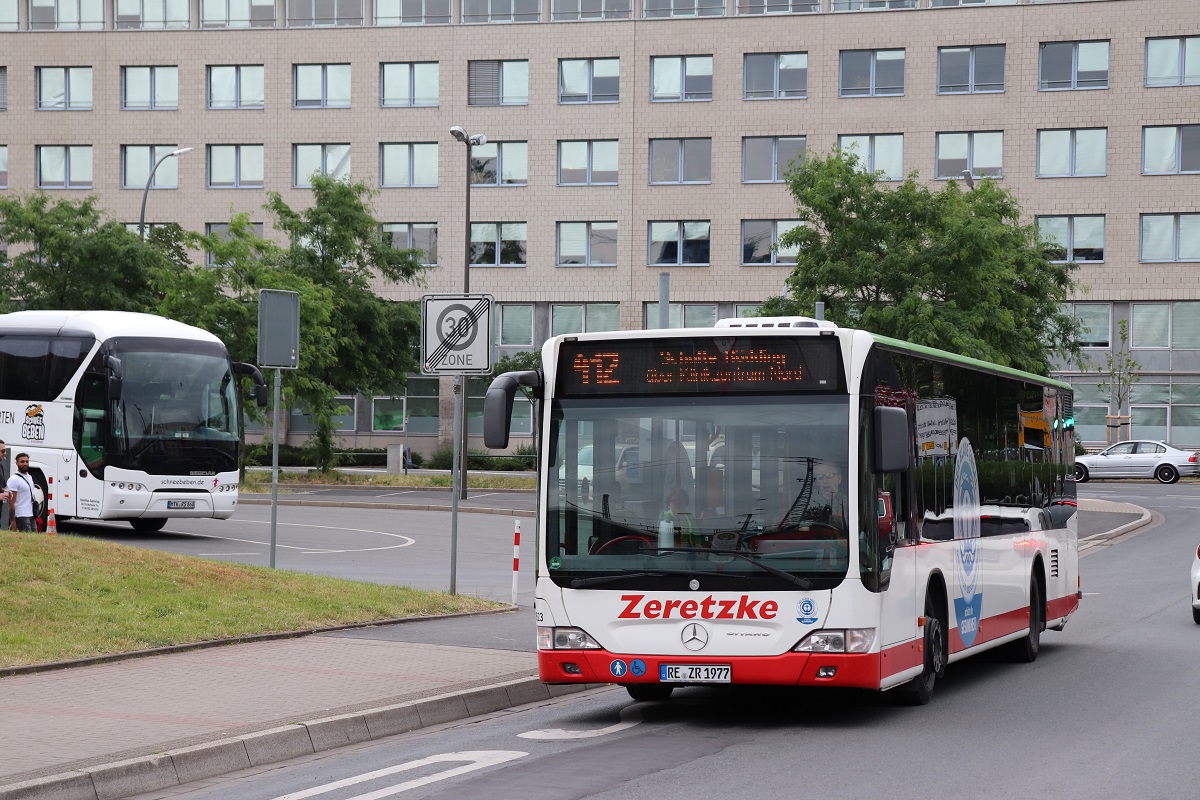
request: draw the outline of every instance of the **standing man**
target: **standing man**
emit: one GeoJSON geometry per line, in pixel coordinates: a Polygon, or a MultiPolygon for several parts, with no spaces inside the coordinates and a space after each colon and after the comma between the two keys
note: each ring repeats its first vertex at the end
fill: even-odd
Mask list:
{"type": "MultiPolygon", "coordinates": [[[[0,492],[0,529],[9,527],[10,499],[9,492],[5,489],[0,492]]],[[[9,470],[7,458],[7,450],[6,445],[3,440],[0,440],[0,486],[6,486],[9,476],[9,470]]]]}
{"type": "Polygon", "coordinates": [[[33,479],[28,470],[29,464],[29,456],[25,453],[21,453],[16,456],[15,463],[18,471],[9,477],[6,486],[10,497],[11,513],[10,529],[14,531],[31,532],[36,532],[34,520],[33,497],[33,479]]]}

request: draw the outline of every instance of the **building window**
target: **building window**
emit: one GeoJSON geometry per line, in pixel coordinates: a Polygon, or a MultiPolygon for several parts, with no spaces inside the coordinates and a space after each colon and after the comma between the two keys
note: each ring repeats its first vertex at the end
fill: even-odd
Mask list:
{"type": "Polygon", "coordinates": [[[709,265],[710,243],[710,221],[649,221],[649,253],[648,264],[655,265],[704,266],[709,265]]]}
{"type": "Polygon", "coordinates": [[[1142,214],[1141,219],[1141,237],[1140,260],[1146,262],[1175,262],[1200,260],[1200,214],[1192,213],[1182,214],[1142,214]]]}
{"type": "Polygon", "coordinates": [[[471,145],[470,174],[470,185],[487,186],[501,186],[526,185],[528,180],[528,142],[489,142],[484,145],[471,145]]]}
{"type": "Polygon", "coordinates": [[[956,7],[962,5],[1008,5],[1017,4],[1018,0],[931,0],[931,7],[956,7]]]}
{"type": "Polygon", "coordinates": [[[450,24],[450,0],[376,0],[374,6],[377,26],[415,25],[428,24],[450,24]]]}
{"type": "Polygon", "coordinates": [[[877,10],[916,8],[916,0],[831,0],[831,10],[835,12],[846,11],[877,10]]]}
{"type": "Polygon", "coordinates": [[[471,241],[470,264],[474,266],[526,266],[527,222],[489,223],[471,223],[471,241]]]}
{"type": "Polygon", "coordinates": [[[29,15],[29,29],[34,30],[102,30],[104,26],[104,0],[30,0],[29,15]]]}
{"type": "Polygon", "coordinates": [[[1005,87],[1005,45],[980,45],[972,46],[938,48],[938,94],[1003,92],[1005,87]]]}
{"type": "Polygon", "coordinates": [[[1103,176],[1106,172],[1107,128],[1090,129],[1038,130],[1038,150],[1037,177],[1058,177],[1103,176]]]}
{"type": "Polygon", "coordinates": [[[151,189],[178,189],[178,158],[165,158],[155,171],[154,166],[165,156],[178,148],[174,143],[163,145],[122,145],[122,188],[145,189],[148,180],[151,189]]]}
{"type": "Polygon", "coordinates": [[[218,28],[274,27],[276,13],[275,0],[200,0],[201,27],[218,28]]]}
{"type": "Polygon", "coordinates": [[[436,187],[438,183],[438,143],[382,143],[380,147],[381,174],[380,179],[382,188],[421,187],[436,187]]]}
{"type": "Polygon", "coordinates": [[[651,58],[652,76],[652,101],[712,101],[713,61],[712,56],[689,56],[687,57],[655,57],[651,58]]]}
{"type": "Polygon", "coordinates": [[[213,188],[261,188],[264,184],[264,146],[260,144],[242,144],[238,145],[208,145],[208,187],[213,188]]]}
{"type": "Polygon", "coordinates": [[[742,220],[741,261],[742,265],[771,264],[795,264],[799,249],[798,245],[777,249],[779,238],[804,223],[798,220],[742,220]]]}
{"type": "Polygon", "coordinates": [[[1173,302],[1172,307],[1172,349],[1200,349],[1200,302],[1173,302]]]}
{"type": "Polygon", "coordinates": [[[772,54],[744,54],[744,99],[769,99],[802,98],[807,96],[808,53],[776,53],[772,54]]]}
{"type": "Polygon", "coordinates": [[[173,110],[178,108],[178,69],[174,66],[122,66],[122,108],[126,110],[173,110]]]}
{"type": "MultiPolygon", "coordinates": [[[[228,241],[230,237],[230,227],[229,223],[207,223],[205,227],[206,236],[215,236],[223,240],[228,241]]],[[[251,232],[255,237],[262,238],[264,234],[264,223],[250,223],[251,232]]],[[[206,255],[205,262],[207,266],[215,266],[217,262],[211,251],[206,251],[206,255]]]]}
{"type": "Polygon", "coordinates": [[[597,141],[559,141],[558,185],[616,185],[618,176],[618,140],[599,140],[597,141]]]}
{"type": "Polygon", "coordinates": [[[747,137],[743,138],[742,181],[746,183],[759,182],[783,182],[786,171],[803,159],[806,147],[806,136],[794,136],[792,137],[747,137]]]}
{"type": "MultiPolygon", "coordinates": [[[[341,395],[334,398],[333,406],[336,413],[332,414],[332,424],[335,431],[345,433],[354,432],[356,428],[356,397],[349,395],[341,395]]],[[[310,433],[315,430],[316,426],[304,403],[297,401],[289,410],[288,431],[298,433],[310,433]]]]}
{"type": "Polygon", "coordinates": [[[905,51],[901,49],[895,50],[854,50],[840,51],[840,96],[845,97],[868,96],[902,95],[904,90],[905,51]]]}
{"type": "Polygon", "coordinates": [[[1081,324],[1083,329],[1078,343],[1081,347],[1096,348],[1106,348],[1110,347],[1111,315],[1111,305],[1106,303],[1075,303],[1073,307],[1073,315],[1081,324]]]}
{"type": "Polygon", "coordinates": [[[540,0],[462,0],[462,22],[467,24],[476,23],[511,22],[537,22],[540,18],[540,0]]]}
{"type": "Polygon", "coordinates": [[[938,133],[936,142],[937,152],[936,160],[937,168],[937,178],[946,179],[961,178],[966,170],[975,178],[998,178],[1003,176],[1003,132],[969,132],[967,133],[938,133]]]}
{"type": "Polygon", "coordinates": [[[809,0],[738,0],[737,11],[739,15],[781,14],[800,13],[815,13],[820,11],[820,3],[809,0]]]}
{"type": "Polygon", "coordinates": [[[620,305],[616,303],[586,303],[584,304],[555,304],[551,306],[550,336],[589,332],[620,331],[620,305]]]}
{"type": "Polygon", "coordinates": [[[494,315],[495,322],[493,332],[493,341],[496,345],[510,347],[529,347],[533,345],[533,306],[528,304],[506,304],[499,304],[498,313],[494,315]]]}
{"type": "Polygon", "coordinates": [[[299,0],[287,0],[287,26],[293,27],[352,26],[361,26],[363,21],[362,5],[361,0],[299,0]]]}
{"type": "Polygon", "coordinates": [[[762,304],[735,304],[734,309],[736,318],[751,318],[757,316],[762,304]]]}
{"type": "Polygon", "coordinates": [[[903,134],[877,134],[875,135],[839,135],[839,149],[846,152],[855,152],[859,158],[859,169],[872,174],[882,173],[880,179],[895,181],[903,179],[903,134]]]}
{"type": "Polygon", "coordinates": [[[188,28],[190,24],[190,15],[189,0],[115,0],[115,28],[120,29],[145,29],[188,28]]]}
{"type": "Polygon", "coordinates": [[[37,146],[38,166],[37,184],[39,188],[79,189],[92,188],[92,176],[93,168],[91,145],[70,146],[50,145],[37,146]]]}
{"type": "Polygon", "coordinates": [[[349,108],[351,101],[351,64],[296,64],[294,68],[294,107],[299,108],[349,108]]]}
{"type": "Polygon", "coordinates": [[[631,0],[552,0],[551,4],[552,16],[552,21],[569,21],[615,19],[631,19],[631,0]]]}
{"type": "Polygon", "coordinates": [[[18,8],[19,0],[0,0],[0,31],[15,31],[19,29],[18,19],[19,15],[18,8]]]}
{"type": "Polygon", "coordinates": [[[409,433],[437,435],[439,427],[439,379],[435,377],[422,377],[408,376],[406,381],[405,396],[405,410],[406,426],[409,433]]]}
{"type": "Polygon", "coordinates": [[[1130,345],[1131,349],[1166,348],[1170,345],[1170,305],[1166,303],[1134,303],[1131,309],[1131,330],[1130,345]]]}
{"type": "Polygon", "coordinates": [[[649,146],[650,164],[650,183],[711,183],[711,162],[712,140],[708,138],[694,139],[652,139],[649,146]]]}
{"type": "Polygon", "coordinates": [[[439,66],[438,62],[413,63],[398,62],[381,64],[381,106],[386,107],[423,107],[439,105],[439,66]]]}
{"type": "Polygon", "coordinates": [[[1104,89],[1109,86],[1109,41],[1094,41],[1090,42],[1060,42],[1042,43],[1040,47],[1040,90],[1104,89]]]}
{"type": "Polygon", "coordinates": [[[1191,37],[1180,37],[1147,39],[1146,54],[1146,71],[1145,82],[1147,86],[1200,85],[1200,35],[1191,37]]]}
{"type": "Polygon", "coordinates": [[[351,159],[350,144],[294,144],[294,162],[293,179],[295,188],[311,188],[311,176],[316,173],[340,180],[344,180],[350,177],[351,159]]]}
{"type": "Polygon", "coordinates": [[[643,14],[645,18],[684,17],[713,16],[720,16],[724,14],[724,0],[644,0],[643,14]]]}
{"type": "Polygon", "coordinates": [[[208,109],[260,109],[264,107],[264,65],[239,65],[237,66],[208,66],[208,109]]]}
{"type": "MultiPolygon", "coordinates": [[[[713,327],[717,320],[717,306],[713,304],[692,304],[668,303],[668,328],[693,327],[713,327]]],[[[658,329],[659,318],[658,303],[654,302],[644,303],[643,324],[644,329],[658,329]]]]}
{"type": "Polygon", "coordinates": [[[619,58],[605,58],[603,59],[562,59],[559,63],[559,103],[614,103],[619,101],[619,58]]]}
{"type": "Polygon", "coordinates": [[[419,257],[420,263],[427,266],[433,266],[437,264],[437,223],[386,223],[381,226],[384,240],[394,248],[404,250],[413,249],[422,251],[419,257]]]}
{"type": "Polygon", "coordinates": [[[7,145],[0,145],[0,189],[6,189],[8,186],[8,150],[7,145]]]}
{"type": "Polygon", "coordinates": [[[1144,174],[1175,174],[1200,172],[1200,125],[1185,125],[1181,126],[1153,126],[1144,128],[1143,145],[1143,163],[1142,170],[1144,174]]]}
{"type": "Polygon", "coordinates": [[[37,109],[42,110],[91,110],[93,101],[93,80],[91,67],[38,67],[36,71],[38,94],[37,109]]]}
{"type": "Polygon", "coordinates": [[[1037,216],[1037,230],[1038,236],[1048,250],[1048,255],[1051,261],[1056,262],[1095,263],[1104,261],[1105,231],[1105,217],[1101,215],[1088,215],[1084,216],[1037,216]]]}
{"type": "Polygon", "coordinates": [[[557,226],[557,264],[561,266],[615,266],[617,262],[617,222],[559,222],[557,226]]]}
{"type": "Polygon", "coordinates": [[[528,61],[470,61],[468,65],[468,105],[483,106],[508,105],[527,105],[529,77],[528,61]]]}

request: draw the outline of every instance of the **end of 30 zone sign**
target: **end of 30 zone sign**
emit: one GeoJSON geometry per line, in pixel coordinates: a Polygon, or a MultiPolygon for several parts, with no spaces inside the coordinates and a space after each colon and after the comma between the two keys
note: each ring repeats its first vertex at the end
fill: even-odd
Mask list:
{"type": "Polygon", "coordinates": [[[486,374],[492,369],[490,343],[492,295],[457,294],[453,295],[425,295],[422,299],[422,327],[421,350],[422,370],[423,374],[486,374]]]}

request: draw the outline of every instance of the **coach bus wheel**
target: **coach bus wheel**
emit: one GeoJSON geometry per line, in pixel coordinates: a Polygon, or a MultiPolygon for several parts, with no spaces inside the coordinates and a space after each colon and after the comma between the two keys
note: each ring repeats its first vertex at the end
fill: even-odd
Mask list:
{"type": "Polygon", "coordinates": [[[659,701],[666,701],[670,696],[674,687],[668,684],[654,683],[649,684],[632,684],[625,687],[633,700],[646,702],[659,701]]]}
{"type": "Polygon", "coordinates": [[[165,525],[167,521],[165,518],[137,518],[129,521],[135,531],[148,533],[160,531],[165,525]]]}
{"type": "Polygon", "coordinates": [[[924,657],[924,667],[923,672],[902,689],[902,696],[909,705],[926,705],[931,699],[936,680],[944,674],[946,659],[946,637],[945,626],[932,592],[927,592],[925,604],[925,618],[923,647],[924,657]]]}
{"type": "Polygon", "coordinates": [[[1161,465],[1156,469],[1155,474],[1156,479],[1161,483],[1166,484],[1172,484],[1179,480],[1179,474],[1175,467],[1168,465],[1161,465]]]}
{"type": "Polygon", "coordinates": [[[1036,577],[1032,577],[1030,588],[1030,603],[1029,608],[1030,628],[1026,636],[1013,642],[1007,646],[1009,654],[1013,660],[1022,663],[1030,663],[1035,661],[1040,650],[1040,634],[1045,625],[1045,607],[1041,598],[1040,585],[1036,577]]]}
{"type": "Polygon", "coordinates": [[[1088,482],[1089,476],[1087,468],[1081,464],[1076,464],[1075,469],[1075,476],[1076,482],[1081,483],[1088,482]]]}

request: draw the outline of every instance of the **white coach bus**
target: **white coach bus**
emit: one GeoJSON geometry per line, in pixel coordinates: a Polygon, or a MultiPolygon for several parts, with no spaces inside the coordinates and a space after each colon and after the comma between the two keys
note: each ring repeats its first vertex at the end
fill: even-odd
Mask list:
{"type": "Polygon", "coordinates": [[[927,702],[948,663],[1001,645],[1022,662],[1037,657],[1044,628],[1061,629],[1080,603],[1071,388],[1053,380],[809,318],[721,320],[715,328],[558,335],[542,347],[543,370],[503,374],[493,381],[485,402],[486,445],[506,448],[513,395],[523,386],[539,399],[540,467],[535,600],[541,680],[547,683],[604,682],[623,684],[636,700],[666,699],[676,685],[769,684],[894,689],[916,704],[927,702]]]}
{"type": "Polygon", "coordinates": [[[152,315],[109,311],[27,311],[0,316],[0,438],[6,442],[11,460],[20,452],[30,455],[30,472],[45,494],[44,517],[51,508],[59,519],[127,520],[137,531],[157,531],[174,517],[230,518],[238,498],[239,420],[236,375],[245,373],[255,379],[257,403],[266,404],[266,386],[256,366],[232,363],[219,338],[198,328],[152,315]]]}

